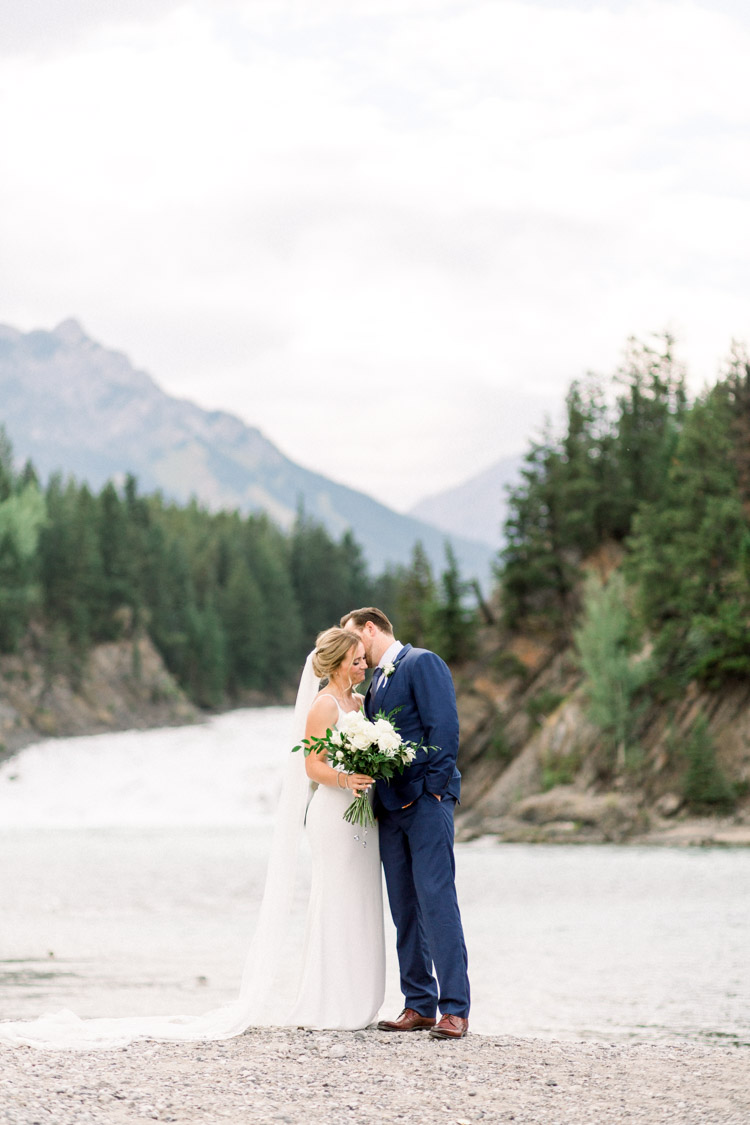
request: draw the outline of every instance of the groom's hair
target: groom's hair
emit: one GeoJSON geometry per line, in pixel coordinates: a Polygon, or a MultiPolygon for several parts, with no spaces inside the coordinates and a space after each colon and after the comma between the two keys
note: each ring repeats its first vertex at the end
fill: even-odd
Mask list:
{"type": "Polygon", "coordinates": [[[379,629],[385,633],[393,635],[393,627],[390,621],[382,611],[374,607],[366,607],[351,611],[342,617],[340,623],[343,629],[349,621],[353,622],[355,628],[362,628],[366,623],[371,622],[379,629]]]}

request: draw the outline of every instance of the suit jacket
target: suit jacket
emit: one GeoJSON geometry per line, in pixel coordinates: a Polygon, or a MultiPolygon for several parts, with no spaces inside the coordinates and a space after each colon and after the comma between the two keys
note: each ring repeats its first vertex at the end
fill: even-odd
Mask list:
{"type": "Polygon", "coordinates": [[[404,645],[394,663],[395,669],[373,703],[371,687],[366,694],[365,709],[368,718],[374,717],[372,708],[392,716],[392,722],[404,740],[423,744],[413,762],[403,773],[388,781],[378,780],[376,784],[376,800],[389,810],[399,809],[427,792],[442,796],[460,797],[460,774],[456,767],[459,737],[459,730],[455,691],[450,671],[444,661],[433,652],[404,645]]]}

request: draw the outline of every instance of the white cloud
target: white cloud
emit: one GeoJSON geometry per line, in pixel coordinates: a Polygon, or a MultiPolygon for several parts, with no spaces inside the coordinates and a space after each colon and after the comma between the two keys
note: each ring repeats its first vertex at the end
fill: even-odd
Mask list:
{"type": "Polygon", "coordinates": [[[590,368],[613,370],[626,337],[676,324],[697,385],[712,375],[732,336],[748,337],[748,272],[742,238],[750,223],[746,146],[750,101],[744,74],[750,39],[747,16],[730,2],[674,3],[652,0],[590,5],[468,0],[362,0],[355,8],[341,0],[274,0],[80,3],[32,7],[51,16],[36,37],[26,7],[14,2],[15,27],[0,74],[0,251],[7,270],[0,319],[28,329],[75,315],[104,343],[125,350],[170,390],[241,414],[298,459],[400,507],[476,472],[493,459],[520,448],[536,420],[557,407],[571,378],[590,368]]]}

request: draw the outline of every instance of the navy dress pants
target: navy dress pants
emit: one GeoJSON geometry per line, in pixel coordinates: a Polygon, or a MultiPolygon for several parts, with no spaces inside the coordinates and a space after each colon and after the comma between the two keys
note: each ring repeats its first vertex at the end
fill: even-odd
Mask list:
{"type": "Polygon", "coordinates": [[[391,912],[397,932],[397,945],[402,989],[406,1006],[426,1017],[434,1017],[438,1006],[441,1013],[468,1017],[470,1002],[467,955],[455,886],[454,833],[453,814],[455,800],[447,795],[441,802],[430,793],[425,793],[408,808],[391,811],[380,806],[378,813],[380,850],[391,912]]]}

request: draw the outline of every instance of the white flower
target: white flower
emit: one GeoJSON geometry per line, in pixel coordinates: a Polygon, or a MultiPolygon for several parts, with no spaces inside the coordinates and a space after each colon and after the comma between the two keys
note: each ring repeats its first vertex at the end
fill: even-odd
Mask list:
{"type": "Polygon", "coordinates": [[[371,745],[373,740],[370,732],[362,730],[357,730],[349,734],[349,740],[352,747],[358,750],[367,750],[371,745]]]}
{"type": "Polygon", "coordinates": [[[400,747],[402,740],[400,735],[388,720],[381,718],[374,723],[373,737],[377,743],[380,750],[390,756],[400,747]]]}
{"type": "Polygon", "coordinates": [[[367,730],[371,732],[372,725],[360,710],[347,712],[341,716],[339,721],[340,729],[347,734],[358,731],[367,730]]]}
{"type": "Polygon", "coordinates": [[[330,740],[333,744],[338,746],[342,745],[343,740],[343,736],[341,730],[336,730],[331,733],[330,740]]]}
{"type": "Polygon", "coordinates": [[[391,677],[395,671],[395,664],[392,662],[388,662],[382,665],[382,670],[383,676],[387,679],[391,677]]]}
{"type": "Polygon", "coordinates": [[[344,755],[343,751],[339,750],[338,750],[335,755],[336,759],[340,761],[344,759],[344,755]]]}
{"type": "Polygon", "coordinates": [[[393,734],[397,736],[400,743],[401,737],[396,731],[391,721],[382,715],[373,722],[373,738],[378,740],[381,736],[393,734]]]}
{"type": "Polygon", "coordinates": [[[374,732],[374,725],[359,711],[347,713],[340,718],[340,726],[346,742],[356,750],[365,750],[375,742],[374,732]]]}

